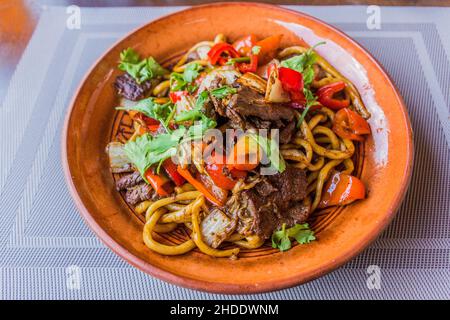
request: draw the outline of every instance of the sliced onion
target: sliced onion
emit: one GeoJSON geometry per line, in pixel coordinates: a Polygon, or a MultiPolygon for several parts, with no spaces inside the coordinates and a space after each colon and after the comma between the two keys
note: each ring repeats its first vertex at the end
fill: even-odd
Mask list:
{"type": "Polygon", "coordinates": [[[215,208],[211,210],[209,215],[205,217],[201,223],[202,236],[205,242],[211,247],[216,248],[233,232],[237,224],[231,219],[223,212],[219,209],[215,208]]]}
{"type": "Polygon", "coordinates": [[[134,170],[133,166],[130,162],[125,152],[124,148],[124,144],[117,142],[111,142],[106,146],[106,151],[108,154],[110,163],[110,167],[113,173],[118,173],[133,172],[134,170]]]}

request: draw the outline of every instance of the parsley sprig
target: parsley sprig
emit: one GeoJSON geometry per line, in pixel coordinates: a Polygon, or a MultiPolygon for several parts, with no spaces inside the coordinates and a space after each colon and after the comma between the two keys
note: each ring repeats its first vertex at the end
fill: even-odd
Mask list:
{"type": "Polygon", "coordinates": [[[119,70],[125,71],[135,79],[137,83],[141,83],[156,77],[161,76],[169,72],[161,66],[153,57],[149,57],[141,60],[138,53],[132,48],[127,48],[121,52],[120,57],[119,70]]]}
{"type": "Polygon", "coordinates": [[[291,239],[295,239],[299,244],[305,244],[315,240],[314,231],[310,230],[309,226],[306,222],[305,224],[296,224],[290,228],[286,228],[286,224],[283,224],[281,229],[274,232],[271,239],[273,248],[277,248],[281,251],[289,250],[292,246],[291,239]]]}

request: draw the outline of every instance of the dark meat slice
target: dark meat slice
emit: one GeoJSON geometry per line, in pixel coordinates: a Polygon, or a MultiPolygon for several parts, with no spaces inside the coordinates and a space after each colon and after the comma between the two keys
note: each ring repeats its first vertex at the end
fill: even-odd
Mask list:
{"type": "Polygon", "coordinates": [[[262,181],[255,186],[255,189],[261,196],[266,197],[273,193],[274,192],[278,191],[278,189],[271,184],[267,179],[263,179],[262,181]]]}
{"type": "Polygon", "coordinates": [[[296,130],[296,126],[294,121],[290,122],[280,130],[279,137],[279,142],[282,144],[286,144],[290,142],[296,130]]]}
{"type": "Polygon", "coordinates": [[[134,206],[135,205],[143,201],[152,199],[155,195],[155,194],[151,186],[144,182],[126,190],[125,199],[127,203],[134,206]]]}
{"type": "Polygon", "coordinates": [[[304,199],[306,195],[307,181],[305,171],[301,169],[293,167],[287,167],[282,173],[278,173],[274,175],[266,176],[267,180],[277,189],[279,190],[275,199],[277,203],[280,207],[284,207],[289,204],[290,201],[299,201],[304,199]]]}
{"type": "Polygon", "coordinates": [[[264,96],[249,87],[241,86],[238,90],[238,92],[232,96],[228,104],[228,108],[236,111],[240,116],[245,117],[253,116],[265,120],[274,121],[281,120],[292,121],[295,116],[295,110],[282,104],[274,103],[268,103],[264,100],[264,96]]]}
{"type": "Polygon", "coordinates": [[[252,218],[253,224],[252,222],[251,230],[258,235],[265,239],[269,238],[279,223],[280,218],[278,212],[278,207],[274,204],[270,202],[264,202],[264,199],[254,190],[250,189],[250,190],[243,191],[241,195],[243,203],[246,205],[246,209],[252,218]]]}
{"type": "Polygon", "coordinates": [[[297,223],[303,223],[308,218],[309,212],[308,208],[300,202],[306,195],[307,180],[304,171],[300,169],[288,166],[284,172],[271,176],[264,177],[262,181],[253,188],[245,191],[241,193],[242,202],[242,206],[246,208],[247,212],[253,219],[253,223],[251,230],[260,236],[266,239],[270,237],[273,232],[281,227],[284,223],[289,227],[297,223]]]}
{"type": "Polygon", "coordinates": [[[138,171],[126,175],[122,177],[118,180],[116,182],[116,188],[118,191],[125,190],[129,188],[131,188],[144,181],[141,175],[138,171]]]}
{"type": "MultiPolygon", "coordinates": [[[[309,215],[309,209],[305,205],[301,203],[298,203],[288,209],[286,213],[284,222],[287,226],[291,226],[297,223],[301,224],[302,223],[306,222],[307,219],[309,215]]],[[[282,224],[278,226],[279,229],[282,225],[282,224]]]]}
{"type": "Polygon", "coordinates": [[[136,101],[145,97],[146,93],[151,89],[152,85],[151,81],[147,81],[140,84],[137,83],[132,76],[127,73],[117,77],[114,84],[118,94],[129,100],[136,101]]]}

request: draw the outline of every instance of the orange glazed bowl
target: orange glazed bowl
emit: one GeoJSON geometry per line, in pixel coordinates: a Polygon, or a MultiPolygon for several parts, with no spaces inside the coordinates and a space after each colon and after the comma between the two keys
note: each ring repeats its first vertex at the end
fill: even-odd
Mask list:
{"type": "MultiPolygon", "coordinates": [[[[103,242],[126,261],[143,271],[168,282],[189,288],[220,293],[252,293],[270,291],[298,285],[321,276],[339,267],[357,255],[381,233],[394,216],[407,190],[413,163],[413,147],[412,132],[404,102],[386,72],[369,53],[353,40],[340,31],[313,17],[275,6],[250,3],[218,3],[195,7],[166,16],[142,26],[118,42],[99,59],[87,74],[74,97],[66,118],[62,142],[62,158],[66,180],[77,207],[89,226],[103,242]],[[252,33],[261,38],[275,34],[283,34],[282,47],[298,44],[304,41],[311,45],[323,40],[327,42],[315,50],[355,84],[372,116],[369,121],[373,133],[357,148],[358,158],[354,174],[363,181],[367,189],[366,199],[344,207],[332,208],[313,215],[311,225],[318,239],[306,245],[297,245],[284,253],[272,248],[269,242],[259,249],[243,250],[238,259],[216,258],[205,255],[196,249],[181,256],[163,256],[148,249],[142,240],[143,220],[135,214],[116,190],[105,149],[126,119],[120,116],[124,112],[114,111],[119,101],[113,86],[114,78],[121,73],[117,67],[120,52],[131,46],[143,56],[152,56],[158,61],[165,61],[184,52],[197,42],[212,39],[220,32],[232,40],[252,33]]],[[[175,243],[181,235],[159,237],[164,241],[175,243]]]]}

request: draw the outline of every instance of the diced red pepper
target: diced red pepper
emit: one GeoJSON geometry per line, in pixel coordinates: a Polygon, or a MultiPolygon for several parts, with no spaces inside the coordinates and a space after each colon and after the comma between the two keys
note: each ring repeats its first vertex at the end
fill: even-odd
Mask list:
{"type": "Polygon", "coordinates": [[[250,63],[239,63],[238,66],[239,69],[242,73],[251,72],[255,73],[258,67],[258,56],[254,54],[253,53],[250,57],[250,63]]]}
{"type": "Polygon", "coordinates": [[[142,113],[139,113],[137,117],[146,125],[148,131],[151,132],[155,132],[159,129],[160,125],[160,123],[158,120],[151,118],[147,116],[142,113]]]}
{"type": "Polygon", "coordinates": [[[363,141],[365,139],[360,135],[365,135],[370,134],[370,127],[366,120],[356,112],[351,110],[347,108],[343,108],[338,111],[334,117],[332,129],[339,137],[347,139],[359,141],[363,141]]]}
{"type": "Polygon", "coordinates": [[[306,104],[306,99],[303,90],[304,86],[303,77],[301,73],[289,68],[279,67],[278,69],[279,75],[279,79],[281,82],[284,90],[289,93],[292,102],[302,105],[306,104]]]}
{"type": "Polygon", "coordinates": [[[365,198],[365,187],[361,180],[353,176],[339,172],[335,172],[327,182],[324,189],[318,208],[323,208],[331,206],[342,205],[346,205],[356,200],[365,198]]]}
{"type": "Polygon", "coordinates": [[[163,163],[163,165],[162,165],[165,171],[169,177],[175,184],[175,185],[180,186],[184,184],[185,183],[185,179],[177,172],[177,167],[173,162],[171,159],[166,159],[163,163]]]}
{"type": "Polygon", "coordinates": [[[165,176],[161,174],[159,174],[159,175],[155,173],[153,168],[148,168],[144,175],[150,185],[151,185],[158,195],[163,196],[168,196],[171,192],[172,194],[173,189],[169,179],[165,176]]]}
{"type": "Polygon", "coordinates": [[[317,94],[318,100],[322,105],[331,109],[336,110],[348,107],[351,104],[348,98],[341,100],[333,98],[333,95],[343,90],[346,86],[345,82],[339,81],[324,86],[318,89],[317,94]]]}
{"type": "Polygon", "coordinates": [[[211,48],[207,55],[211,63],[211,64],[215,65],[219,62],[220,65],[225,64],[227,60],[226,58],[221,55],[225,53],[228,54],[230,57],[235,58],[239,57],[239,54],[233,46],[227,43],[223,42],[222,43],[218,43],[211,48]]]}

